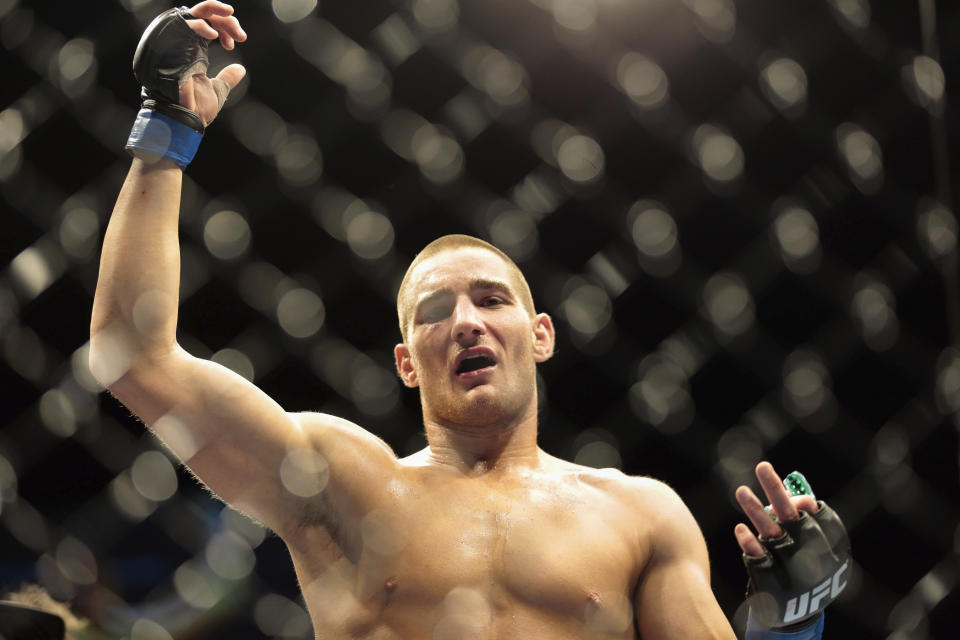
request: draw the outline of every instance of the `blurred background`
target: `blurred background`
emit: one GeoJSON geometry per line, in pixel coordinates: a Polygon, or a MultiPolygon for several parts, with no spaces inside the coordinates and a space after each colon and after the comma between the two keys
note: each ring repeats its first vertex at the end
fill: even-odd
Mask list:
{"type": "MultiPolygon", "coordinates": [[[[464,232],[488,239],[513,257],[528,276],[536,301],[558,324],[559,353],[540,368],[543,449],[579,463],[664,479],[684,497],[709,540],[716,596],[729,616],[739,618],[745,578],[731,530],[739,518],[732,494],[763,458],[784,472],[800,468],[850,528],[858,570],[842,600],[828,611],[826,638],[958,638],[960,519],[957,410],[960,406],[959,306],[953,185],[956,181],[957,111],[960,5],[953,2],[698,0],[238,0],[233,4],[250,38],[233,53],[211,47],[212,71],[239,60],[249,73],[209,131],[185,179],[181,226],[183,259],[180,341],[192,353],[218,361],[254,381],[289,410],[323,410],[364,424],[403,456],[424,446],[417,394],[402,388],[392,369],[392,347],[399,339],[393,298],[406,265],[422,246],[443,233],[464,232]]],[[[0,390],[0,588],[36,582],[115,638],[312,638],[289,558],[280,540],[212,499],[90,375],[86,365],[89,316],[102,234],[129,162],[122,148],[140,101],[129,63],[143,27],[170,3],[147,0],[0,0],[0,390]]]]}

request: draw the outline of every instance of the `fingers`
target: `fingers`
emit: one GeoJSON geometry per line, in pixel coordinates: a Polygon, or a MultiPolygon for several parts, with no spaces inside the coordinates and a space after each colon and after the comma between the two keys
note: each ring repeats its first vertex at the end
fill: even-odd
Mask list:
{"type": "Polygon", "coordinates": [[[186,20],[187,25],[198,35],[207,39],[216,39],[218,36],[218,32],[209,25],[206,21],[198,19],[186,20]]]}
{"type": "Polygon", "coordinates": [[[214,0],[205,0],[190,8],[189,11],[194,17],[206,19],[214,15],[232,15],[234,10],[232,6],[228,4],[214,0]]]}
{"type": "Polygon", "coordinates": [[[808,495],[797,496],[792,497],[791,500],[796,508],[811,513],[815,513],[820,509],[814,498],[808,495]]]}
{"type": "Polygon", "coordinates": [[[765,511],[763,505],[750,488],[741,485],[736,492],[736,497],[738,502],[752,524],[762,537],[767,538],[777,538],[782,534],[782,530],[780,526],[773,521],[765,511]]]}
{"type": "Polygon", "coordinates": [[[217,74],[216,79],[224,82],[231,90],[236,87],[246,74],[246,70],[241,64],[231,64],[226,67],[217,74]]]}
{"type": "Polygon", "coordinates": [[[218,31],[221,43],[224,48],[230,50],[234,48],[234,42],[242,42],[247,39],[247,35],[236,18],[232,16],[222,16],[218,15],[207,18],[207,21],[218,31]]]}
{"type": "Polygon", "coordinates": [[[232,50],[237,42],[242,42],[247,39],[247,35],[233,14],[233,9],[230,5],[212,0],[207,0],[196,5],[189,10],[196,20],[187,20],[188,25],[197,33],[203,37],[213,40],[219,38],[224,49],[232,50]]]}
{"type": "Polygon", "coordinates": [[[232,64],[221,71],[216,77],[212,79],[212,85],[217,96],[218,102],[218,111],[222,108],[230,92],[240,81],[244,76],[246,72],[244,66],[237,64],[232,64]]]}
{"type": "Polygon", "coordinates": [[[736,526],[734,532],[738,543],[743,553],[749,556],[758,557],[762,557],[765,553],[764,549],[756,537],[747,526],[741,523],[736,526]]]}
{"type": "Polygon", "coordinates": [[[756,468],[756,474],[767,498],[778,518],[789,521],[799,519],[799,514],[790,494],[784,486],[782,480],[769,462],[760,462],[756,468]]]}
{"type": "MultiPolygon", "coordinates": [[[[792,496],[770,463],[765,461],[758,464],[756,468],[756,475],[771,506],[771,511],[781,521],[797,520],[800,516],[799,510],[815,513],[819,508],[812,495],[792,496]]],[[[736,499],[760,536],[767,539],[774,539],[782,535],[783,529],[770,517],[761,501],[751,489],[742,485],[736,492],[736,499]]],[[[765,551],[761,543],[745,524],[738,524],[734,532],[739,545],[745,554],[756,557],[763,556],[765,551]]]]}

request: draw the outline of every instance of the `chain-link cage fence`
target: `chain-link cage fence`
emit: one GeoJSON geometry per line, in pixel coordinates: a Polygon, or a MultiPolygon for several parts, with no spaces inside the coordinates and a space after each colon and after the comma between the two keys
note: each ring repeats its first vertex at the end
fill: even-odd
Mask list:
{"type": "MultiPolygon", "coordinates": [[[[952,152],[959,135],[947,97],[958,92],[960,6],[952,2],[697,0],[238,0],[234,5],[250,38],[231,53],[211,47],[212,70],[238,60],[248,68],[186,174],[181,218],[182,276],[179,340],[192,353],[218,361],[253,381],[289,410],[319,410],[352,419],[385,439],[402,456],[424,446],[418,399],[392,371],[397,280],[420,247],[445,232],[484,237],[512,256],[527,274],[538,306],[558,322],[558,354],[540,368],[542,448],[578,463],[664,479],[685,498],[709,541],[715,594],[729,616],[739,616],[745,578],[731,528],[742,519],[731,495],[761,458],[802,472],[845,519],[859,570],[843,598],[828,611],[826,638],[956,638],[960,495],[956,411],[960,406],[960,351],[952,152]]],[[[313,637],[289,559],[279,539],[211,498],[91,376],[87,366],[89,318],[103,230],[130,160],[122,148],[139,103],[130,60],[143,27],[169,4],[153,0],[0,0],[0,203],[4,209],[0,237],[0,587],[36,582],[113,638],[313,637]]]]}

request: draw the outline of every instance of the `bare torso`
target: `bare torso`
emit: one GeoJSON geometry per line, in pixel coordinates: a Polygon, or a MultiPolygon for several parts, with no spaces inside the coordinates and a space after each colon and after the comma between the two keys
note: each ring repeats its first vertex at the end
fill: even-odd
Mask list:
{"type": "Polygon", "coordinates": [[[545,455],[539,468],[488,472],[470,476],[451,469],[424,464],[422,455],[399,461],[392,476],[374,485],[359,483],[348,504],[356,512],[345,515],[335,528],[328,525],[305,526],[295,535],[286,537],[318,638],[416,639],[453,640],[508,638],[636,638],[632,602],[635,587],[649,553],[650,533],[638,508],[645,487],[655,492],[653,481],[627,477],[615,471],[584,468],[545,455]]]}

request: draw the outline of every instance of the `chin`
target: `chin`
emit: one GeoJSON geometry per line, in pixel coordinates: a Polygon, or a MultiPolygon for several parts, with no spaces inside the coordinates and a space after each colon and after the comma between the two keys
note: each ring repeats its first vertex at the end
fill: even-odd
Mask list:
{"type": "MultiPolygon", "coordinates": [[[[528,407],[528,401],[516,392],[516,388],[486,381],[467,389],[445,389],[435,394],[426,395],[421,387],[421,400],[425,412],[441,423],[457,424],[470,427],[480,427],[491,424],[504,423],[520,418],[528,407]]],[[[536,402],[535,395],[532,401],[536,402]]]]}
{"type": "Polygon", "coordinates": [[[466,398],[461,398],[454,407],[448,407],[451,422],[468,426],[480,427],[492,424],[508,422],[513,419],[518,418],[522,412],[522,407],[512,405],[504,402],[502,397],[497,396],[490,390],[475,389],[468,393],[466,398]]]}

